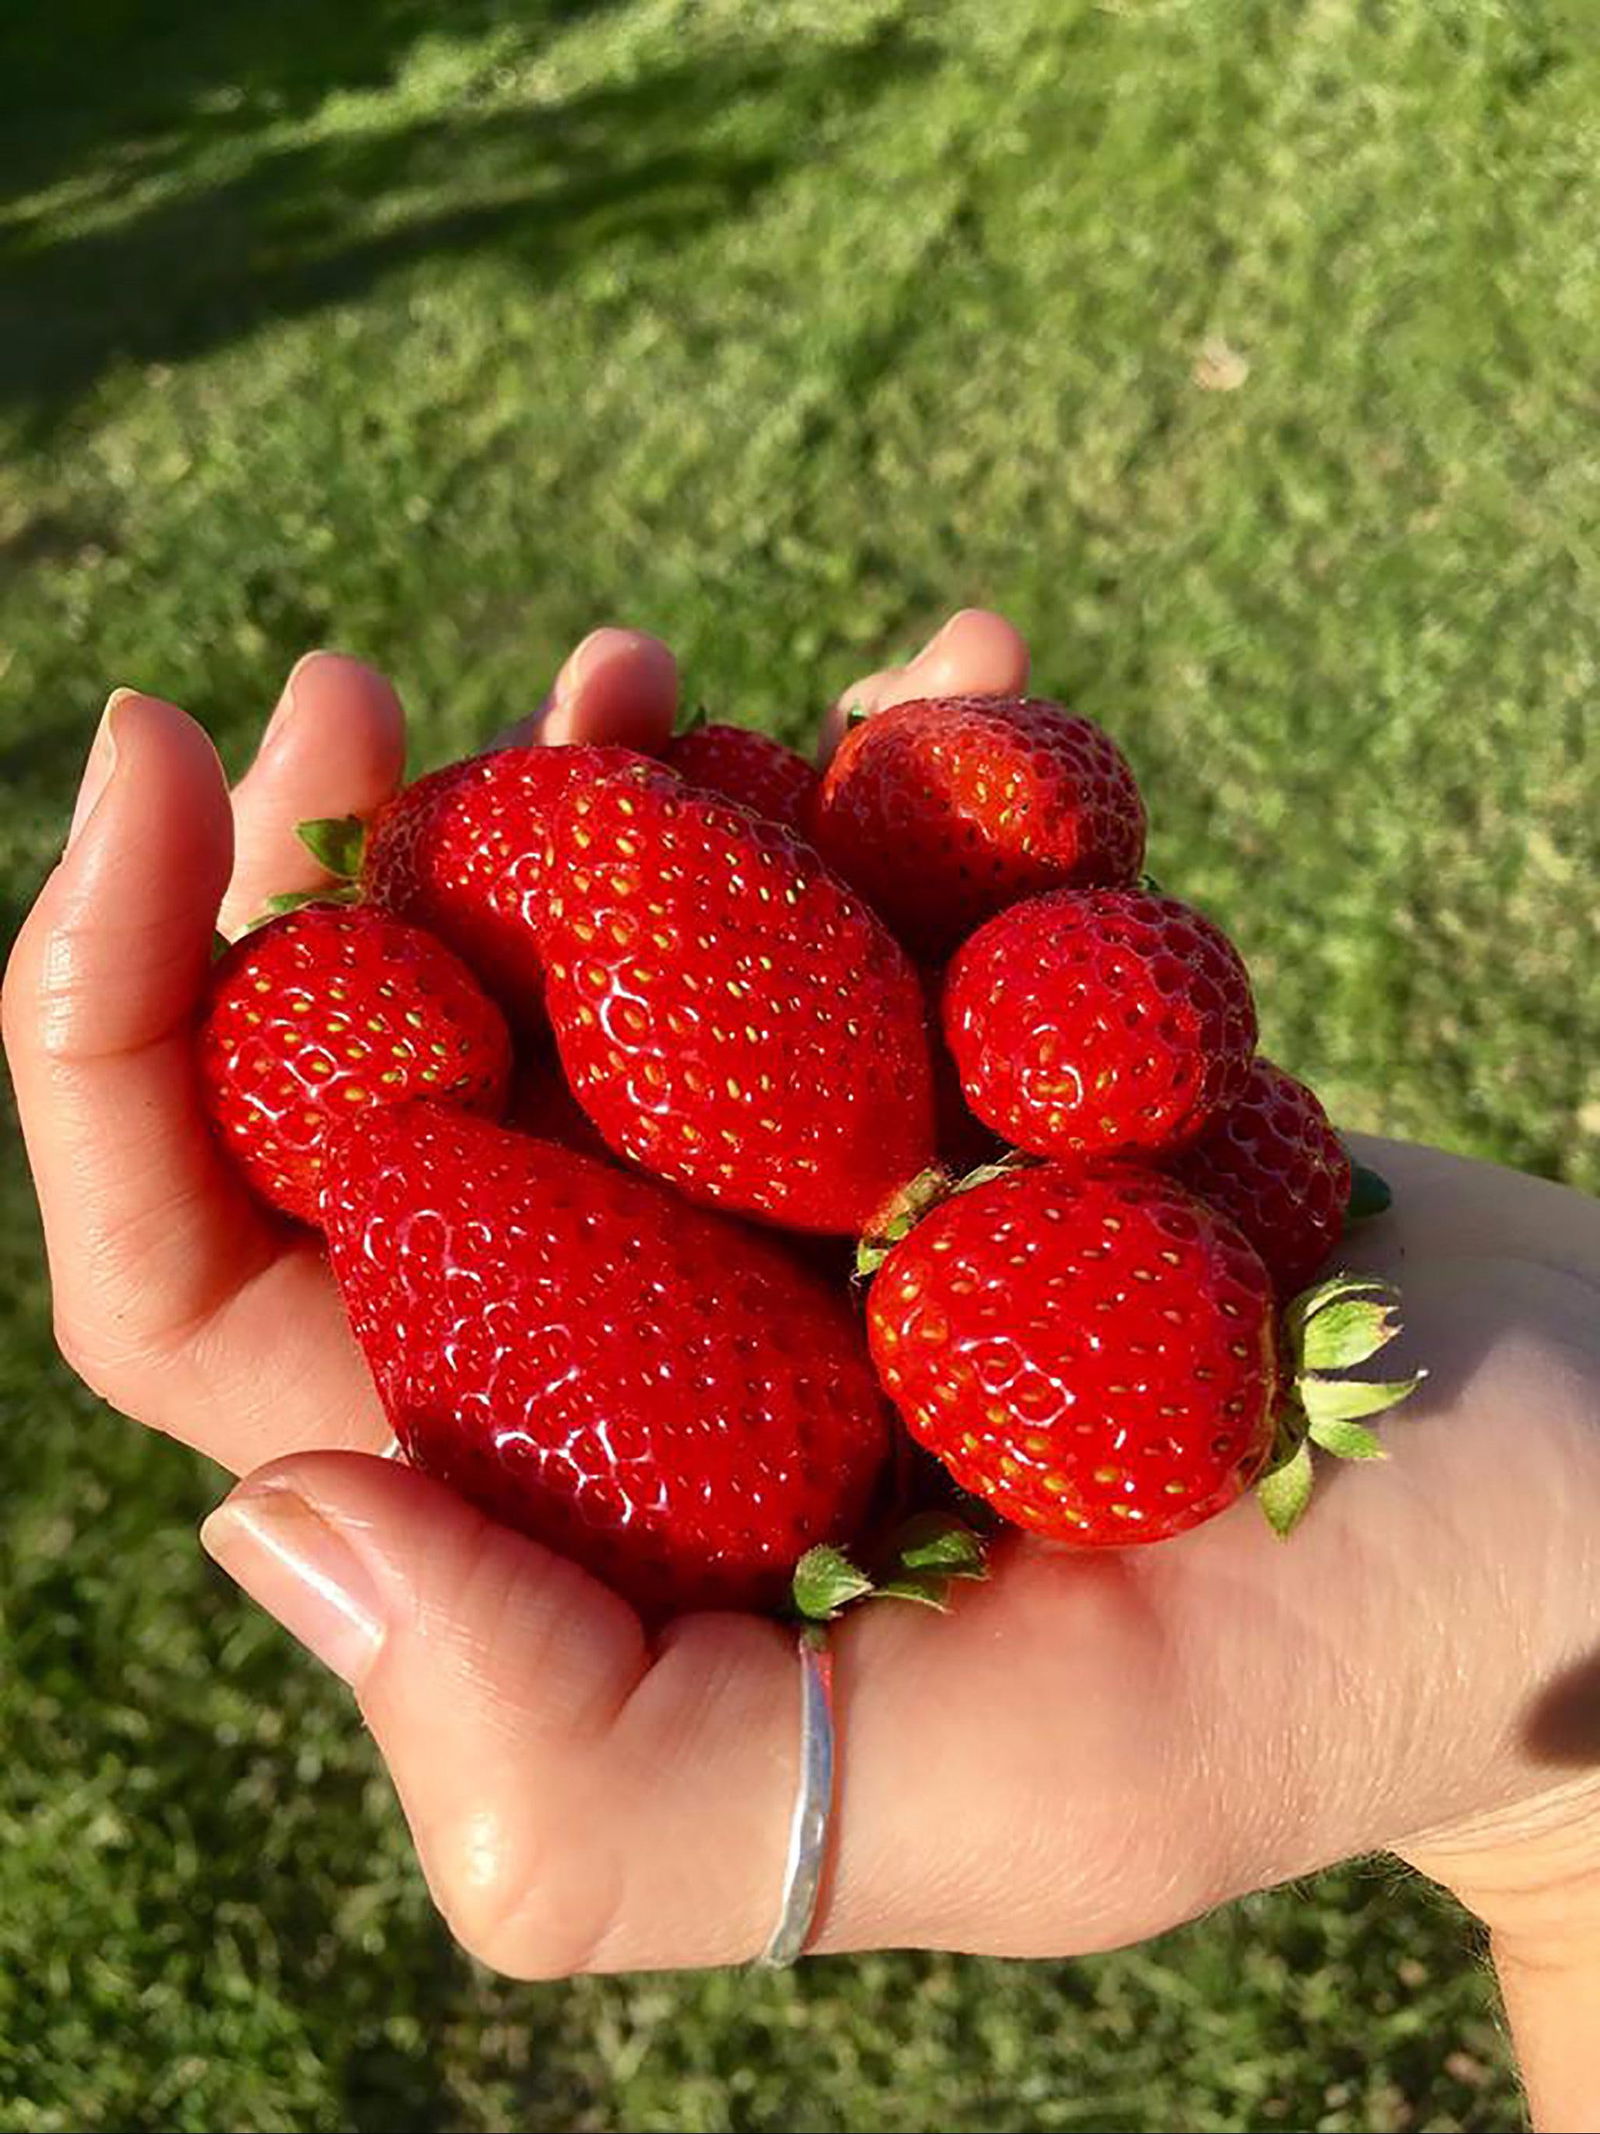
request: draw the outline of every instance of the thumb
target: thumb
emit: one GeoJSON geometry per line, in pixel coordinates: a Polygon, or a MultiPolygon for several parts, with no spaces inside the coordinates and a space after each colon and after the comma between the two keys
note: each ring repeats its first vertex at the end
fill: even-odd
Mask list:
{"type": "Polygon", "coordinates": [[[576,1566],[488,1519],[404,1464],[356,1454],[316,1452],[279,1461],[243,1482],[205,1524],[202,1540],[217,1562],[354,1689],[399,1791],[434,1897],[463,1945],[487,1964],[520,1976],[741,1961],[762,1946],[779,1889],[796,1764],[796,1686],[789,1638],[773,1624],[731,1615],[685,1618],[653,1654],[631,1608],[576,1566]]]}

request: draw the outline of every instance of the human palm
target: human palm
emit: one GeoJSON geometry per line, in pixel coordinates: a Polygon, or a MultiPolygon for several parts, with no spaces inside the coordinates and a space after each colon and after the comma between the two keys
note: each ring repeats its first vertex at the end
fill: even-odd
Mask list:
{"type": "MultiPolygon", "coordinates": [[[[213,1534],[223,1560],[352,1683],[397,1781],[437,1897],[465,1942],[487,1961],[526,1975],[738,1961],[763,1945],[777,1900],[796,1756],[793,1649],[777,1625],[731,1615],[684,1618],[652,1644],[621,1600],[532,1542],[493,1525],[405,1466],[373,1458],[389,1433],[316,1242],[263,1213],[213,1147],[196,1102],[189,1036],[217,917],[236,930],[271,892],[316,883],[291,827],[304,816],[372,812],[399,780],[404,739],[393,693],[364,667],[322,655],[302,663],[254,768],[229,800],[209,741],[172,706],[127,696],[111,710],[115,766],[20,936],[6,984],[4,1029],[44,1215],[62,1349],[108,1401],[250,1475],[213,1534]]],[[[1024,1955],[1088,1951],[1138,1939],[1236,1894],[1374,1847],[1399,1849],[1473,1892],[1514,1852],[1582,1843],[1600,1819],[1599,1751],[1575,1690],[1600,1648],[1599,1210],[1581,1196],[1425,1149],[1365,1150],[1396,1186],[1396,1205],[1356,1250],[1405,1284],[1409,1359],[1430,1367],[1426,1388],[1385,1427],[1392,1459],[1329,1476],[1293,1542],[1279,1543],[1248,1504],[1163,1547],[1084,1557],[1016,1538],[946,1618],[887,1602],[862,1610],[835,1633],[842,1761],[835,1855],[814,1938],[818,1948],[923,1945],[1024,1955]]],[[[602,631],[567,665],[543,732],[659,746],[675,710],[672,661],[652,640],[602,631]]],[[[999,618],[964,614],[910,668],[868,678],[852,699],[1022,687],[1027,657],[999,618]]]]}

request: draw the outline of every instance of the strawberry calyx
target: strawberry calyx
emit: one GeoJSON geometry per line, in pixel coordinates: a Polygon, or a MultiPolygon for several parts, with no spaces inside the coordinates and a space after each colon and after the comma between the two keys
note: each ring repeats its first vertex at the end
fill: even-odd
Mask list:
{"type": "Polygon", "coordinates": [[[350,905],[358,902],[368,827],[361,817],[352,816],[309,819],[296,825],[296,834],[309,853],[333,880],[311,889],[274,895],[266,899],[261,915],[246,930],[252,932],[277,917],[312,904],[350,905]]]}
{"type": "Polygon", "coordinates": [[[918,1173],[883,1205],[872,1219],[858,1245],[855,1274],[863,1278],[875,1272],[894,1245],[901,1241],[927,1212],[950,1194],[957,1184],[947,1170],[935,1164],[918,1173]]]}
{"type": "Polygon", "coordinates": [[[942,1166],[933,1166],[920,1173],[888,1201],[871,1222],[857,1246],[855,1270],[856,1280],[865,1280],[876,1272],[895,1245],[902,1241],[924,1216],[943,1201],[970,1191],[1018,1169],[1033,1166],[1039,1159],[1023,1152],[1008,1150],[1002,1157],[956,1177],[942,1166]]]}
{"type": "Polygon", "coordinates": [[[344,817],[309,819],[298,824],[296,834],[318,864],[339,880],[353,885],[359,878],[363,865],[367,836],[367,825],[360,816],[348,815],[344,817]]]}
{"type": "Polygon", "coordinates": [[[819,1625],[833,1621],[846,1609],[868,1599],[898,1599],[944,1612],[949,1609],[949,1587],[953,1581],[982,1581],[988,1577],[985,1540],[972,1527],[944,1512],[931,1511],[913,1515],[894,1531],[874,1560],[873,1571],[865,1571],[841,1549],[825,1544],[806,1551],[795,1567],[791,1590],[791,1609],[806,1624],[819,1625]]]}
{"type": "Polygon", "coordinates": [[[1272,1458],[1255,1491],[1268,1523],[1282,1537],[1290,1533],[1304,1515],[1314,1486],[1312,1447],[1340,1459],[1373,1460],[1389,1456],[1366,1420],[1389,1411],[1411,1395],[1427,1375],[1423,1369],[1396,1380],[1377,1381],[1345,1375],[1355,1366],[1371,1359],[1401,1332],[1399,1291],[1392,1285],[1372,1277],[1339,1273],[1305,1291],[1286,1308],[1281,1327],[1293,1378],[1279,1414],[1272,1458]]]}
{"type": "Polygon", "coordinates": [[[1351,1158],[1351,1188],[1345,1214],[1346,1226],[1369,1219],[1388,1210],[1393,1202],[1392,1188],[1381,1174],[1367,1166],[1358,1163],[1351,1158]]]}

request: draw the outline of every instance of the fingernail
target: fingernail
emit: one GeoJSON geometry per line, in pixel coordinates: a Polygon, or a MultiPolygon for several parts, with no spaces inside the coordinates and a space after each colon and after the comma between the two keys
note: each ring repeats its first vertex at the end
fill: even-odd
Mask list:
{"type": "Polygon", "coordinates": [[[386,1626],[375,1582],[345,1537],[291,1483],[275,1480],[256,1487],[246,1483],[213,1512],[200,1528],[203,1546],[224,1571],[349,1686],[359,1687],[381,1647],[386,1626]]]}
{"type": "Polygon", "coordinates": [[[110,781],[116,763],[116,744],[114,730],[116,708],[122,700],[135,694],[132,690],[120,687],[112,691],[103,710],[85,765],[70,824],[65,849],[70,852],[87,824],[110,781]]]}
{"type": "Polygon", "coordinates": [[[604,626],[589,633],[571,653],[558,672],[551,690],[550,709],[560,706],[585,680],[603,641],[616,633],[604,626]]]}
{"type": "Polygon", "coordinates": [[[283,737],[296,715],[297,710],[296,685],[303,670],[311,660],[320,657],[319,653],[312,651],[303,655],[295,664],[286,680],[278,702],[263,732],[258,752],[258,756],[275,746],[283,737]]]}
{"type": "Polygon", "coordinates": [[[915,667],[935,653],[942,645],[960,618],[959,615],[950,617],[926,642],[908,663],[908,667],[915,667]]]}

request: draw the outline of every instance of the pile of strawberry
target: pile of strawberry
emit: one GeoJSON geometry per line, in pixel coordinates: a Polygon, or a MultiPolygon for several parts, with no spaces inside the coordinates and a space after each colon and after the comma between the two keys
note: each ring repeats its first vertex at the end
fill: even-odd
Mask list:
{"type": "MultiPolygon", "coordinates": [[[[719,725],[677,736],[660,762],[607,746],[513,749],[452,765],[407,787],[373,822],[307,825],[307,840],[344,883],[260,926],[217,962],[199,1036],[200,1079],[217,1133],[256,1191],[286,1215],[317,1226],[391,1424],[408,1458],[492,1514],[581,1562],[650,1612],[779,1605],[796,1575],[820,1613],[866,1583],[839,1551],[868,1548],[930,1476],[1030,1532],[1084,1548],[1157,1542],[1209,1519],[1258,1482],[1273,1522],[1287,1528],[1306,1500],[1312,1442],[1359,1457],[1378,1450],[1363,1420],[1411,1389],[1346,1377],[1396,1331],[1392,1292],[1342,1276],[1306,1293],[1351,1212],[1352,1165],[1313,1093],[1260,1056],[1248,972],[1217,926],[1142,876],[1147,819],[1130,766],[1105,732],[1049,701],[973,698],[904,704],[853,726],[824,776],[765,736],[719,725]]],[[[981,1568],[968,1527],[920,1516],[891,1547],[889,1589],[929,1598],[937,1572],[981,1568]]]]}

